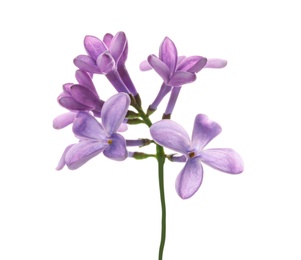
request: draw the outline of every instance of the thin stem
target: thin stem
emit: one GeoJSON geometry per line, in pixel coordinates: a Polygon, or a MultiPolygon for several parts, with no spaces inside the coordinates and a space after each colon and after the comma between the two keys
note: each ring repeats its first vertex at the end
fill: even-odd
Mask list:
{"type": "Polygon", "coordinates": [[[163,260],[163,254],[166,236],[166,206],[165,202],[164,185],[164,169],[165,155],[164,150],[162,146],[157,145],[157,154],[158,168],[159,186],[160,192],[161,208],[162,212],[161,227],[161,240],[159,250],[159,260],[163,260]]]}

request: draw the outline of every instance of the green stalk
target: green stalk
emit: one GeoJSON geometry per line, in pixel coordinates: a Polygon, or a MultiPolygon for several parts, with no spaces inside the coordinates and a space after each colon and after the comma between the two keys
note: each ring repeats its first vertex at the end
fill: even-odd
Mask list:
{"type": "Polygon", "coordinates": [[[157,154],[158,168],[159,186],[160,192],[161,208],[162,212],[161,227],[161,240],[159,250],[159,260],[163,260],[163,254],[166,236],[166,206],[165,202],[164,185],[164,169],[165,155],[164,150],[162,146],[157,145],[157,154]]]}

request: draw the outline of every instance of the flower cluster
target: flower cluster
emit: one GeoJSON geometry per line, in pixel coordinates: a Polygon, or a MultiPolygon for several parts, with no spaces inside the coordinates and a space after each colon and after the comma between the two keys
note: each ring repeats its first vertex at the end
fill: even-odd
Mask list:
{"type": "Polygon", "coordinates": [[[129,158],[142,159],[153,157],[164,161],[166,158],[173,162],[183,162],[184,166],[176,180],[176,191],[181,198],[186,199],[194,195],[201,185],[203,177],[203,168],[202,163],[226,173],[237,174],[243,172],[243,162],[238,153],[229,148],[205,149],[206,145],[222,131],[219,124],[209,119],[206,115],[196,114],[193,131],[191,139],[182,126],[171,119],[171,115],[173,111],[182,86],[195,81],[199,72],[206,68],[222,68],[226,66],[227,62],[221,59],[210,59],[200,56],[178,56],[177,48],[171,39],[165,38],[159,48],[159,55],[149,55],[146,60],[141,62],[140,68],[143,72],[152,69],[162,78],[162,84],[155,96],[154,100],[149,106],[145,113],[142,107],[140,96],[129,74],[125,64],[128,56],[128,42],[124,32],[119,32],[115,35],[105,34],[102,40],[92,36],[85,36],[84,41],[85,55],[78,55],[73,61],[77,69],[75,73],[76,83],[67,83],[63,85],[63,91],[58,97],[58,103],[69,111],[55,118],[53,122],[54,128],[60,129],[72,124],[72,130],[78,142],[67,146],[57,166],[57,170],[61,170],[65,165],[73,171],[101,153],[108,158],[119,161],[129,158]],[[115,89],[117,93],[105,101],[101,98],[93,82],[93,77],[99,74],[104,75],[115,89]],[[127,130],[127,124],[147,124],[152,139],[144,138],[138,138],[134,140],[128,140],[120,133],[127,130]],[[169,93],[169,99],[162,119],[154,123],[149,118],[157,109],[161,102],[169,93]],[[148,154],[137,151],[128,151],[129,147],[136,146],[141,147],[152,144],[162,148],[160,153],[148,154]],[[169,155],[162,153],[164,147],[174,150],[177,154],[169,155]]]}

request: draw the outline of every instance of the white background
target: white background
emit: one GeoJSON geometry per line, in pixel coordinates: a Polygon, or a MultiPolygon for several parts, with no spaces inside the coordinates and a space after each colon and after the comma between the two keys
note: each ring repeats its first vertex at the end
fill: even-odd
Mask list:
{"type": "MultiPolygon", "coordinates": [[[[74,260],[115,259],[148,260],[157,259],[160,234],[160,207],[156,160],[113,162],[101,155],[74,172],[65,168],[58,173],[55,168],[63,150],[68,144],[76,142],[70,127],[59,131],[52,129],[52,118],[66,111],[57,104],[56,98],[61,92],[63,83],[75,81],[73,59],[77,55],[84,54],[83,37],[88,34],[101,38],[106,33],[126,32],[129,44],[128,69],[146,108],[157,92],[162,81],[154,71],[139,72],[139,63],[150,54],[158,54],[158,47],[166,35],[175,42],[180,55],[202,55],[209,58],[223,58],[228,60],[228,66],[221,70],[204,70],[199,73],[197,81],[183,87],[173,117],[191,133],[194,116],[202,112],[221,124],[223,131],[209,146],[213,147],[233,147],[244,158],[245,170],[241,175],[231,176],[204,166],[204,179],[200,190],[189,200],[179,199],[174,188],[175,177],[182,168],[181,164],[167,162],[165,166],[165,180],[167,207],[167,236],[164,260],[196,260],[301,259],[301,224],[300,201],[301,197],[300,134],[300,64],[301,54],[299,1],[194,1],[190,0],[182,1],[35,1],[24,1],[12,1],[0,4],[1,129],[0,218],[0,259],[7,260],[37,259],[74,260]]],[[[96,76],[95,81],[101,96],[106,99],[115,92],[102,76],[96,76]]],[[[147,127],[129,127],[126,138],[149,137],[147,127]]],[[[151,120],[158,121],[166,105],[165,100],[151,120]]]]}

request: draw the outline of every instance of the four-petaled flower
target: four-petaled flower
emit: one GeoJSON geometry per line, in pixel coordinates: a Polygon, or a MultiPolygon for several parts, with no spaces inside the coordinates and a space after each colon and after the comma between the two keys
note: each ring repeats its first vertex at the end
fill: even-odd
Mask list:
{"type": "Polygon", "coordinates": [[[128,94],[122,93],[118,93],[107,100],[104,104],[101,112],[102,124],[99,123],[93,116],[86,112],[78,112],[73,124],[73,133],[80,139],[79,143],[70,145],[66,148],[57,167],[57,170],[62,169],[66,164],[70,170],[77,169],[89,160],[102,152],[108,158],[119,161],[126,159],[128,154],[124,137],[117,133],[117,131],[124,119],[129,107],[130,101],[128,94]]]}
{"type": "Polygon", "coordinates": [[[159,144],[175,151],[184,154],[187,160],[185,165],[179,174],[176,181],[176,188],[177,192],[181,198],[186,199],[194,195],[201,185],[203,177],[203,168],[201,163],[204,163],[216,169],[227,173],[236,174],[243,172],[243,162],[239,154],[232,149],[227,148],[211,149],[204,150],[204,147],[222,131],[220,125],[215,122],[210,120],[206,115],[198,114],[195,119],[193,131],[191,140],[183,127],[174,121],[166,119],[153,124],[150,129],[151,134],[154,140],[159,144]]]}

